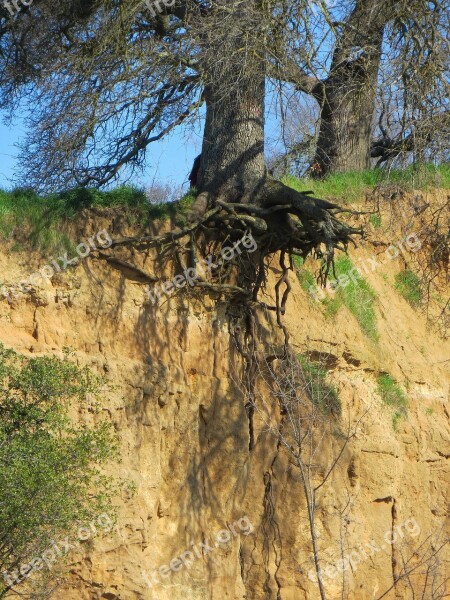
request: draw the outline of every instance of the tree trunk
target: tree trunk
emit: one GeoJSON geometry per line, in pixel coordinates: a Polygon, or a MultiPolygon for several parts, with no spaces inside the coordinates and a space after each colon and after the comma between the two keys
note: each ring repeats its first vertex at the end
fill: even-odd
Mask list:
{"type": "Polygon", "coordinates": [[[376,0],[360,0],[344,26],[342,35],[334,52],[329,76],[322,84],[322,96],[320,120],[320,129],[312,173],[316,175],[324,175],[330,172],[360,171],[370,167],[372,134],[376,100],[377,80],[380,62],[383,33],[388,14],[387,10],[389,2],[383,6],[376,0]]]}
{"type": "Polygon", "coordinates": [[[230,7],[233,3],[221,2],[215,14],[223,29],[223,36],[217,37],[217,28],[211,47],[207,48],[208,63],[207,67],[206,104],[206,118],[198,183],[198,191],[233,202],[253,202],[265,180],[264,141],[264,114],[265,74],[263,48],[259,51],[251,46],[247,51],[243,31],[248,27],[252,27],[252,41],[258,26],[258,15],[253,2],[237,2],[230,19],[230,7]]]}

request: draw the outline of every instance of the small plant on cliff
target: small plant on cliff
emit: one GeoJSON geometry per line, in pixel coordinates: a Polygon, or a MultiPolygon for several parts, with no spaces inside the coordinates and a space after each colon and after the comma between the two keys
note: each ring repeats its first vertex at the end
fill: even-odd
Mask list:
{"type": "Polygon", "coordinates": [[[310,295],[310,298],[312,298],[311,294],[311,290],[316,290],[317,285],[316,279],[313,273],[307,269],[304,265],[304,260],[299,256],[294,255],[293,258],[293,264],[300,284],[302,289],[310,295]]]}
{"type": "Polygon", "coordinates": [[[377,392],[383,400],[383,402],[394,409],[393,420],[393,425],[394,429],[396,431],[399,420],[407,415],[408,402],[406,395],[392,376],[387,373],[383,373],[378,377],[377,386],[377,392]]]}
{"type": "Polygon", "coordinates": [[[415,307],[419,306],[422,300],[421,281],[417,274],[409,269],[407,269],[399,273],[395,276],[395,287],[403,297],[411,306],[415,307]]]}
{"type": "Polygon", "coordinates": [[[351,277],[349,274],[356,272],[348,255],[340,256],[336,262],[335,269],[337,278],[344,276],[348,276],[345,284],[338,286],[336,293],[333,299],[325,299],[325,317],[333,316],[339,309],[344,304],[356,318],[364,334],[370,339],[377,342],[378,336],[376,324],[376,316],[374,308],[374,301],[376,297],[376,293],[368,283],[360,276],[351,277]]]}
{"type": "Polygon", "coordinates": [[[307,355],[299,355],[299,361],[301,366],[306,389],[313,403],[325,414],[332,414],[339,417],[341,413],[341,403],[336,388],[328,383],[326,379],[327,372],[320,363],[310,360],[307,355]]]}
{"type": "Polygon", "coordinates": [[[101,381],[87,369],[79,369],[67,359],[62,360],[52,357],[25,358],[0,345],[0,571],[0,599],[12,589],[18,594],[30,594],[46,580],[54,579],[51,569],[53,562],[57,562],[53,545],[57,539],[69,539],[75,544],[75,528],[85,526],[104,513],[111,519],[113,515],[110,504],[112,481],[103,474],[102,465],[116,456],[116,443],[108,423],[99,421],[94,429],[71,423],[68,414],[69,408],[80,408],[87,395],[96,397],[101,381]],[[49,559],[46,567],[42,556],[49,559]]]}
{"type": "Polygon", "coordinates": [[[375,214],[370,216],[369,221],[373,226],[375,228],[380,228],[382,223],[381,218],[382,217],[378,214],[375,214]]]}

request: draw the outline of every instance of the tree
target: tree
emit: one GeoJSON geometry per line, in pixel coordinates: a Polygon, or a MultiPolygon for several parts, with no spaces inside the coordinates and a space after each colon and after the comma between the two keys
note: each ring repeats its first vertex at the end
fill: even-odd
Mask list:
{"type": "MultiPolygon", "coordinates": [[[[310,252],[324,244],[327,260],[324,273],[331,267],[335,247],[346,248],[352,236],[362,232],[345,224],[335,217],[340,208],[329,202],[296,191],[269,177],[264,164],[264,93],[268,60],[267,45],[284,13],[282,4],[275,0],[219,0],[213,3],[185,0],[162,6],[156,11],[134,1],[72,1],[62,5],[54,0],[37,0],[10,19],[5,13],[0,41],[4,64],[0,79],[1,103],[10,108],[18,97],[30,107],[30,133],[23,150],[23,175],[28,183],[48,190],[63,186],[88,185],[102,186],[114,180],[121,169],[132,169],[142,165],[148,146],[191,118],[206,102],[206,115],[202,157],[198,179],[199,197],[196,214],[206,216],[190,236],[212,224],[217,235],[217,221],[234,230],[233,237],[241,235],[244,223],[261,237],[261,257],[278,250],[310,252]]],[[[261,287],[262,278],[255,275],[256,289],[261,287]]],[[[261,260],[256,270],[261,274],[264,269],[261,260]]]]}
{"type": "Polygon", "coordinates": [[[289,51],[276,67],[276,78],[289,80],[297,90],[314,98],[318,104],[317,144],[312,173],[322,176],[330,172],[342,172],[369,168],[376,157],[380,163],[396,157],[402,152],[411,152],[426,142],[427,148],[439,135],[432,129],[449,123],[446,114],[445,68],[448,52],[445,36],[447,18],[444,3],[438,2],[428,3],[417,0],[408,3],[395,0],[357,0],[353,2],[333,2],[331,7],[322,6],[322,12],[304,9],[295,2],[290,9],[291,20],[296,26],[284,34],[289,51]]]}
{"type": "Polygon", "coordinates": [[[0,574],[0,599],[10,590],[19,588],[21,594],[28,595],[39,580],[54,579],[44,567],[45,558],[49,570],[58,557],[54,547],[57,536],[70,536],[79,525],[86,526],[93,519],[106,512],[112,515],[109,503],[111,481],[102,474],[101,465],[115,456],[116,444],[107,423],[99,423],[95,431],[83,426],[73,426],[68,417],[68,408],[80,403],[89,394],[96,395],[99,382],[87,369],[80,370],[68,361],[49,357],[26,359],[0,345],[0,574]]]}
{"type": "Polygon", "coordinates": [[[319,165],[321,176],[331,171],[340,172],[363,170],[370,167],[372,135],[378,73],[381,56],[383,35],[386,18],[394,5],[391,1],[358,0],[346,20],[332,25],[337,34],[328,76],[316,86],[315,96],[320,101],[320,123],[316,154],[314,162],[319,165]]]}
{"type": "Polygon", "coordinates": [[[446,35],[448,28],[448,12],[444,3],[438,2],[427,3],[413,2],[405,5],[396,17],[388,22],[385,31],[384,42],[390,50],[382,56],[379,78],[377,106],[377,121],[371,154],[378,164],[399,162],[398,157],[404,162],[412,158],[418,163],[448,161],[448,138],[450,131],[450,114],[448,110],[448,62],[449,50],[446,35]]]}

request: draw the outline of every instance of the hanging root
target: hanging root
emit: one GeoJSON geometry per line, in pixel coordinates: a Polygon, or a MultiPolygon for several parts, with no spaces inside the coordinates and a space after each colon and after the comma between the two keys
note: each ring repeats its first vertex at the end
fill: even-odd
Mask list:
{"type": "Polygon", "coordinates": [[[123,273],[130,273],[137,280],[155,281],[154,275],[149,275],[113,254],[115,249],[122,247],[132,247],[142,250],[157,248],[162,281],[168,278],[164,263],[171,262],[171,270],[182,273],[195,268],[207,256],[218,263],[222,250],[251,235],[256,245],[255,251],[236,253],[232,259],[221,261],[220,267],[213,273],[199,273],[191,285],[199,293],[208,293],[218,297],[227,297],[230,332],[236,348],[243,359],[243,381],[246,392],[246,409],[249,425],[249,450],[254,446],[253,416],[255,408],[255,389],[258,361],[255,329],[257,307],[275,312],[277,324],[284,334],[284,346],[281,351],[266,357],[266,363],[288,355],[289,334],[283,320],[291,287],[288,275],[293,268],[292,255],[299,255],[306,258],[310,253],[323,260],[319,278],[320,284],[325,285],[330,272],[334,272],[334,254],[336,249],[346,252],[350,242],[356,245],[353,238],[357,235],[364,236],[363,231],[339,220],[336,215],[345,212],[355,215],[363,214],[343,209],[331,202],[313,197],[311,192],[298,192],[270,178],[263,186],[255,204],[227,202],[223,198],[212,200],[208,194],[200,194],[192,209],[186,226],[157,236],[140,236],[113,240],[107,254],[104,250],[95,257],[121,267],[123,273]],[[274,288],[276,303],[272,306],[259,297],[264,293],[267,283],[270,257],[278,253],[281,274],[274,288]]]}
{"type": "Polygon", "coordinates": [[[114,258],[110,253],[117,247],[134,247],[138,249],[158,248],[159,257],[173,262],[177,269],[194,268],[199,259],[198,254],[218,256],[223,248],[236,242],[244,236],[251,234],[257,245],[257,251],[251,254],[242,253],[206,279],[199,275],[192,286],[208,292],[228,296],[229,300],[254,306],[259,305],[276,311],[277,321],[280,328],[290,288],[287,271],[292,270],[291,254],[297,254],[304,258],[312,253],[323,261],[318,280],[321,285],[325,285],[330,272],[334,272],[334,254],[336,249],[347,251],[349,243],[355,243],[353,238],[357,235],[364,236],[363,230],[353,227],[337,218],[338,213],[362,214],[355,211],[344,209],[329,201],[313,197],[310,192],[298,192],[269,177],[262,187],[255,204],[227,202],[223,199],[214,200],[207,194],[200,194],[190,214],[190,222],[184,228],[173,230],[158,236],[140,236],[114,240],[107,254],[103,252],[96,257],[111,262],[114,258]],[[266,286],[268,266],[267,257],[279,252],[282,273],[275,287],[276,306],[269,306],[259,299],[259,294],[266,286]],[[289,256],[289,266],[285,263],[289,256]],[[236,280],[229,282],[231,276],[236,280]]]}

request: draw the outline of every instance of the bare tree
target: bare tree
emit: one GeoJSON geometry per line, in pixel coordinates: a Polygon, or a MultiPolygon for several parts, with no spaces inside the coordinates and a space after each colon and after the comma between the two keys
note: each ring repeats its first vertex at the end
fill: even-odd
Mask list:
{"type": "Polygon", "coordinates": [[[397,571],[394,576],[392,585],[383,591],[375,600],[381,600],[389,595],[392,590],[414,600],[418,599],[441,600],[448,597],[450,592],[448,585],[450,581],[448,574],[449,561],[446,557],[445,551],[450,541],[443,528],[440,530],[427,536],[422,542],[415,546],[403,543],[397,552],[399,556],[397,571]]]}
{"type": "Polygon", "coordinates": [[[274,58],[274,77],[292,82],[296,89],[316,99],[319,109],[317,146],[311,174],[321,176],[329,172],[342,172],[369,168],[376,157],[379,164],[396,157],[401,153],[416,150],[426,141],[426,147],[430,149],[438,136],[435,128],[448,124],[445,76],[448,48],[445,37],[447,14],[444,2],[428,3],[416,0],[407,3],[395,0],[357,0],[353,2],[316,3],[306,9],[299,3],[292,3],[286,10],[290,15],[291,27],[283,33],[288,51],[280,63],[274,58]]]}
{"type": "MultiPolygon", "coordinates": [[[[349,415],[345,425],[337,390],[326,381],[326,364],[330,356],[324,353],[314,359],[306,354],[298,355],[288,346],[265,341],[261,346],[257,343],[257,333],[258,327],[255,322],[254,336],[242,338],[239,331],[233,331],[236,347],[245,360],[243,375],[235,374],[235,382],[244,394],[249,421],[250,443],[252,448],[255,434],[253,420],[256,414],[264,430],[271,433],[292,459],[300,479],[306,506],[307,525],[318,592],[322,600],[328,599],[322,568],[326,559],[322,551],[317,528],[321,492],[336,474],[338,465],[359,428],[367,410],[360,416],[349,415]]],[[[348,497],[339,514],[340,527],[349,508],[348,497]]],[[[336,550],[342,554],[345,543],[345,534],[341,528],[340,547],[336,550]]]]}

